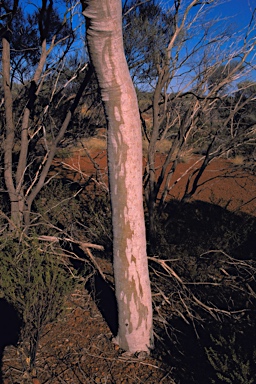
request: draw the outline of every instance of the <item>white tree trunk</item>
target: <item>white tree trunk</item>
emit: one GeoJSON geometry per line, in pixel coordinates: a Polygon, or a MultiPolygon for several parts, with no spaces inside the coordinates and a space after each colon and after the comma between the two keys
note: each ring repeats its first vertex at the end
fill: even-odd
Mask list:
{"type": "Polygon", "coordinates": [[[124,53],[122,33],[122,23],[121,0],[83,0],[83,12],[87,21],[87,38],[91,60],[96,72],[101,92],[108,124],[108,162],[112,210],[114,267],[116,295],[118,306],[119,329],[116,340],[121,348],[132,353],[143,351],[148,351],[153,347],[152,314],[152,303],[147,258],[142,186],[142,143],[140,119],[136,94],[129,72],[124,53]]]}

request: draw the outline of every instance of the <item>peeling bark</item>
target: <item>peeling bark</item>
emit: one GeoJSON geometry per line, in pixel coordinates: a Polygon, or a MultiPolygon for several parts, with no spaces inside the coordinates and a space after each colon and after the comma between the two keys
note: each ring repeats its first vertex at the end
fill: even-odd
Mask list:
{"type": "Polygon", "coordinates": [[[136,94],[129,72],[124,53],[122,31],[121,0],[82,0],[83,10],[87,23],[87,37],[91,61],[95,69],[100,88],[108,125],[108,162],[112,212],[114,268],[116,295],[118,306],[119,329],[116,341],[123,350],[133,353],[143,351],[148,352],[153,347],[152,326],[152,303],[147,258],[142,186],[142,143],[140,119],[136,94]]]}

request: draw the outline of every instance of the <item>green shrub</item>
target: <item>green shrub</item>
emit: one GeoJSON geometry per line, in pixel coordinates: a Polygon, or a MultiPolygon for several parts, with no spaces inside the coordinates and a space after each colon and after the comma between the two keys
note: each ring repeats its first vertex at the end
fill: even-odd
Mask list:
{"type": "Polygon", "coordinates": [[[212,341],[214,342],[214,346],[205,349],[209,361],[215,371],[216,379],[211,379],[211,383],[246,384],[253,384],[255,381],[252,365],[255,362],[256,352],[255,348],[252,354],[254,356],[249,356],[249,352],[244,348],[242,346],[237,339],[237,335],[234,331],[230,336],[219,335],[218,338],[211,336],[212,341]]]}
{"type": "Polygon", "coordinates": [[[0,255],[1,259],[0,270],[0,293],[5,300],[12,304],[17,311],[22,321],[22,327],[20,335],[19,349],[22,353],[28,370],[33,369],[39,340],[42,329],[46,324],[56,319],[62,310],[66,295],[73,289],[76,281],[71,275],[68,268],[63,262],[57,249],[51,248],[44,243],[40,243],[36,238],[26,239],[20,242],[10,234],[0,237],[0,255]]]}
{"type": "Polygon", "coordinates": [[[112,235],[111,212],[109,193],[98,186],[92,181],[88,181],[87,185],[82,186],[77,182],[73,182],[63,179],[64,180],[53,179],[42,191],[35,202],[35,210],[39,213],[40,219],[37,231],[40,231],[40,234],[55,235],[60,236],[60,228],[65,232],[65,238],[67,234],[73,238],[98,244],[104,246],[105,250],[112,249],[112,235]]]}
{"type": "Polygon", "coordinates": [[[79,194],[77,194],[78,190],[71,190],[72,183],[66,184],[60,179],[52,179],[50,183],[46,185],[44,189],[41,191],[34,204],[34,210],[39,214],[40,220],[38,223],[37,232],[49,235],[57,235],[55,227],[62,229],[71,234],[74,224],[81,219],[83,210],[81,199],[79,194]]]}

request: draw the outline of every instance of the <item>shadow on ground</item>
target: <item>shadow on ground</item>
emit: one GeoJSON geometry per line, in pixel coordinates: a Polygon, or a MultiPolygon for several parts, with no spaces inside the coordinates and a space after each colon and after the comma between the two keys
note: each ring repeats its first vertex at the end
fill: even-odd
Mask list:
{"type": "MultiPolygon", "coordinates": [[[[155,245],[155,254],[164,259],[176,259],[170,264],[183,280],[192,283],[191,292],[212,305],[228,303],[230,307],[239,308],[242,304],[245,309],[243,313],[238,313],[234,319],[230,316],[219,318],[214,318],[205,313],[202,309],[192,308],[193,322],[189,317],[185,320],[174,311],[169,304],[164,303],[165,307],[164,318],[166,322],[162,325],[155,321],[155,330],[159,337],[156,341],[156,346],[153,356],[164,362],[177,384],[209,384],[213,382],[220,383],[253,383],[255,379],[256,337],[256,327],[255,298],[246,296],[246,292],[242,290],[232,293],[228,284],[221,290],[212,286],[200,285],[200,279],[207,279],[219,271],[222,259],[218,249],[238,260],[256,260],[256,248],[255,244],[256,218],[245,214],[234,214],[219,206],[199,201],[191,203],[181,203],[177,201],[171,201],[167,206],[162,218],[157,225],[157,233],[155,245]],[[219,360],[219,366],[222,371],[217,372],[207,358],[206,350],[212,349],[219,360]],[[228,375],[221,380],[217,377],[217,373],[223,374],[226,368],[228,375]],[[234,373],[243,375],[236,381],[229,375],[234,373]],[[201,256],[211,250],[217,251],[204,258],[201,256]],[[220,366],[223,361],[225,365],[220,366]]],[[[92,279],[86,284],[86,288],[91,294],[95,302],[107,323],[113,335],[117,335],[117,305],[113,287],[96,272],[92,279]]],[[[14,308],[0,298],[0,360],[5,346],[17,343],[20,327],[20,322],[14,308]]],[[[180,312],[184,311],[181,306],[179,291],[180,286],[175,284],[175,279],[169,277],[159,286],[169,299],[173,301],[180,312]]],[[[243,289],[247,283],[247,276],[235,274],[235,270],[228,270],[228,274],[234,273],[234,278],[231,282],[238,281],[243,289]]],[[[252,292],[256,293],[256,286],[253,273],[249,282],[252,292]]],[[[158,281],[162,278],[162,274],[151,276],[153,282],[158,281]]],[[[72,246],[72,251],[83,257],[79,250],[72,246]]],[[[83,268],[84,264],[77,262],[76,269],[83,268]]]]}
{"type": "Polygon", "coordinates": [[[114,290],[113,289],[108,282],[104,280],[100,274],[96,273],[93,278],[92,277],[85,287],[89,292],[92,296],[97,306],[103,317],[107,323],[114,337],[116,336],[118,331],[118,316],[117,303],[114,290]]]}
{"type": "Polygon", "coordinates": [[[196,201],[189,203],[181,203],[173,199],[166,207],[165,212],[165,219],[163,225],[164,234],[168,237],[168,243],[177,246],[181,249],[190,253],[203,251],[204,252],[213,249],[221,249],[228,252],[233,256],[247,259],[256,257],[255,237],[256,231],[256,217],[243,213],[233,213],[217,205],[201,201],[196,201]]]}
{"type": "Polygon", "coordinates": [[[3,381],[2,376],[2,369],[1,371],[3,354],[5,346],[16,345],[18,341],[21,327],[21,321],[14,307],[10,304],[4,299],[0,297],[0,383],[4,382],[3,381]]]}
{"type": "MultiPolygon", "coordinates": [[[[107,323],[113,335],[116,336],[118,329],[118,318],[117,303],[113,286],[107,281],[97,272],[95,271],[92,276],[85,285],[85,287],[91,295],[100,312],[107,323]]],[[[73,252],[81,258],[87,258],[86,254],[75,244],[70,245],[70,244],[65,243],[61,246],[67,250],[73,252]]],[[[78,260],[73,259],[70,260],[72,264],[77,270],[81,272],[84,267],[84,263],[78,260]]]]}
{"type": "MultiPolygon", "coordinates": [[[[155,246],[155,254],[162,258],[177,260],[171,265],[183,280],[195,284],[190,292],[197,296],[204,302],[214,306],[227,306],[228,310],[246,308],[242,314],[238,312],[237,316],[220,316],[212,317],[201,309],[192,307],[193,321],[187,317],[186,321],[172,312],[168,306],[165,310],[166,322],[165,327],[155,323],[155,330],[159,337],[156,341],[156,346],[153,356],[161,360],[170,368],[171,375],[179,384],[204,384],[214,382],[219,383],[234,382],[241,372],[240,383],[250,383],[254,376],[254,362],[256,354],[254,343],[256,339],[255,299],[243,291],[243,282],[248,278],[245,274],[240,275],[234,269],[228,270],[230,274],[234,273],[234,281],[240,281],[241,291],[233,291],[226,281],[216,287],[204,285],[200,285],[200,281],[206,282],[211,275],[218,272],[221,267],[223,252],[238,260],[256,260],[256,249],[255,244],[256,222],[255,217],[243,213],[235,214],[219,206],[197,200],[192,203],[181,203],[174,200],[168,204],[161,220],[157,224],[157,234],[155,246]],[[216,363],[219,369],[214,368],[207,357],[207,352],[212,350],[216,357],[216,363]],[[225,370],[229,371],[222,381],[217,374],[222,375],[225,370]],[[216,250],[207,257],[202,257],[203,253],[207,253],[212,250],[216,250]],[[222,365],[227,359],[228,363],[222,365]]],[[[86,287],[92,295],[100,311],[108,324],[113,335],[117,334],[117,305],[113,289],[101,276],[96,274],[86,287]]],[[[169,277],[160,287],[166,294],[175,297],[177,307],[180,306],[180,298],[173,288],[175,281],[169,277]]],[[[252,290],[256,292],[255,282],[251,279],[250,284],[252,290]]],[[[160,275],[152,278],[159,281],[160,275]]],[[[223,262],[228,263],[226,258],[223,262]]]]}
{"type": "Polygon", "coordinates": [[[159,276],[151,275],[152,285],[158,284],[158,288],[164,291],[174,309],[165,303],[165,325],[156,330],[160,335],[155,353],[172,368],[173,377],[181,384],[229,383],[254,383],[256,375],[255,368],[256,346],[256,293],[255,272],[256,252],[256,218],[243,213],[236,214],[216,205],[200,201],[183,203],[173,200],[167,205],[162,219],[157,224],[157,232],[154,248],[154,254],[163,259],[171,259],[170,266],[185,283],[184,292],[173,276],[163,279],[162,284],[159,276]],[[233,316],[211,315],[197,306],[190,305],[191,318],[182,306],[181,300],[187,303],[191,303],[190,298],[185,298],[186,292],[197,297],[211,307],[219,307],[228,311],[236,311],[233,316]],[[177,315],[178,310],[185,318],[177,315]],[[248,263],[248,267],[244,267],[244,262],[248,263]]]}

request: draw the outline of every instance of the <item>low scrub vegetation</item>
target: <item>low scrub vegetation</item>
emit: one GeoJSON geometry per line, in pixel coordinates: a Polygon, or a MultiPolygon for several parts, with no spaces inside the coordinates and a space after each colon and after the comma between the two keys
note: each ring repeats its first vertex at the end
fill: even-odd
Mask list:
{"type": "MultiPolygon", "coordinates": [[[[211,204],[192,200],[202,185],[202,176],[213,160],[228,159],[230,166],[254,177],[255,167],[256,82],[252,71],[255,66],[255,10],[251,9],[248,24],[235,34],[233,19],[215,17],[221,11],[216,1],[173,1],[169,8],[160,1],[123,1],[123,38],[126,58],[137,92],[143,139],[144,171],[143,176],[149,264],[153,298],[156,345],[153,355],[164,362],[173,379],[184,384],[229,383],[250,384],[255,382],[255,356],[256,254],[255,246],[256,218],[239,212],[234,214],[221,207],[221,197],[211,195],[211,204]],[[179,182],[178,164],[189,162],[194,155],[200,158],[191,171],[182,200],[170,200],[170,189],[179,182]],[[157,160],[160,152],[161,165],[157,160]]],[[[81,274],[87,277],[100,269],[93,256],[81,243],[97,244],[95,255],[112,262],[112,234],[110,193],[89,151],[101,152],[106,150],[106,121],[96,78],[89,60],[87,43],[84,38],[84,26],[76,22],[82,14],[80,1],[59,1],[60,7],[52,1],[27,2],[3,0],[0,9],[1,26],[0,133],[1,140],[0,167],[0,297],[15,310],[21,324],[18,347],[23,371],[33,374],[36,364],[36,353],[43,328],[56,319],[65,307],[65,299],[75,288],[81,274]],[[91,158],[96,177],[81,172],[79,161],[76,169],[67,162],[74,153],[91,158]],[[58,156],[58,166],[52,160],[58,156]]],[[[0,340],[0,358],[5,346],[0,340]]],[[[124,156],[122,167],[128,167],[124,156]]],[[[117,139],[122,143],[122,133],[117,139]]]]}
{"type": "MultiPolygon", "coordinates": [[[[255,350],[250,345],[255,335],[255,320],[254,315],[256,258],[253,238],[256,228],[256,222],[254,217],[241,213],[236,215],[217,205],[196,201],[189,203],[172,200],[155,223],[157,236],[149,254],[150,272],[153,296],[155,332],[157,336],[154,356],[173,368],[171,376],[179,382],[181,368],[183,383],[205,384],[206,381],[228,383],[236,377],[239,383],[253,383],[255,350]],[[200,359],[200,366],[195,363],[200,359]]],[[[108,193],[92,180],[88,180],[82,187],[79,183],[61,179],[52,179],[35,201],[37,214],[34,218],[34,223],[37,229],[37,237],[23,238],[22,243],[10,235],[1,237],[1,292],[5,299],[15,307],[22,321],[19,349],[24,355],[24,361],[31,371],[34,366],[37,347],[42,329],[47,323],[54,321],[64,307],[65,298],[75,287],[77,279],[75,270],[84,271],[84,254],[76,247],[68,244],[66,239],[81,240],[104,246],[105,252],[95,250],[95,254],[112,262],[112,239],[111,210],[108,193]],[[62,239],[57,247],[38,240],[38,236],[46,235],[62,239]]]]}
{"type": "Polygon", "coordinates": [[[0,273],[0,289],[1,295],[8,303],[14,307],[21,321],[21,326],[18,349],[25,371],[33,373],[35,366],[37,349],[42,331],[45,326],[51,322],[56,320],[57,316],[63,311],[65,299],[68,294],[74,290],[76,282],[74,271],[71,274],[71,267],[63,257],[61,250],[55,246],[50,246],[36,238],[23,238],[20,240],[9,234],[2,234],[0,240],[0,254],[1,258],[0,273]]]}

